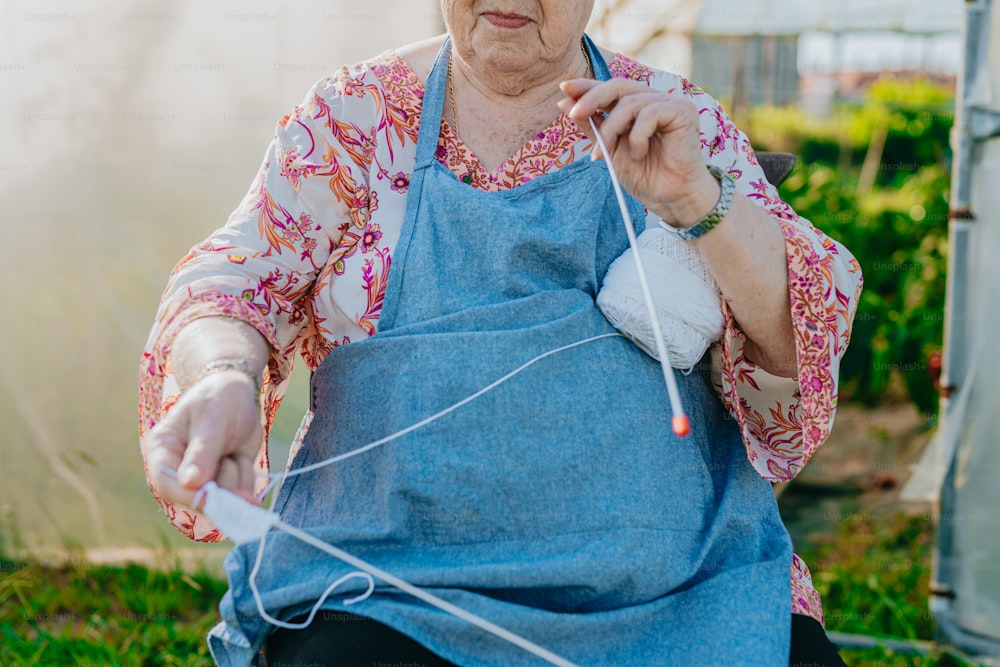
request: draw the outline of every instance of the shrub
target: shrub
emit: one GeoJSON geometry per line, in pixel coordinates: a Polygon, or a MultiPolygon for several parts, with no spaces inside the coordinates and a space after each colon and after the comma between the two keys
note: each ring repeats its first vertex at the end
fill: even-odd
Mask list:
{"type": "Polygon", "coordinates": [[[781,150],[798,154],[798,166],[781,188],[782,197],[799,213],[846,246],[858,260],[865,275],[865,289],[860,301],[850,346],[841,369],[842,397],[870,404],[880,402],[897,383],[923,414],[937,413],[937,394],[928,368],[931,355],[940,350],[942,342],[948,231],[949,154],[947,140],[952,123],[948,90],[929,81],[902,82],[887,78],[872,86],[862,103],[841,105],[828,120],[810,117],[795,109],[756,109],[751,118],[752,135],[759,150],[781,150]]]}

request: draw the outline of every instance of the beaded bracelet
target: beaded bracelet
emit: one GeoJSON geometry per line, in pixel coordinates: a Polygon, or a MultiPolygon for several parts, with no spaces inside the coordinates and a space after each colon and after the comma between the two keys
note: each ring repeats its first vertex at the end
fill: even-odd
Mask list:
{"type": "Polygon", "coordinates": [[[255,393],[254,395],[255,401],[259,406],[262,391],[260,381],[256,373],[251,370],[246,362],[241,360],[218,360],[206,364],[195,379],[195,385],[208,376],[214,373],[233,370],[242,373],[251,379],[253,383],[255,393]]]}

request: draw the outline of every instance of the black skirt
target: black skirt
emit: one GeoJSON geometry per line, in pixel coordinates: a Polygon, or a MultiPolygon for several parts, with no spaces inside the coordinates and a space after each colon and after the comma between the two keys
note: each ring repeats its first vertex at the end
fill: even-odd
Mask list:
{"type": "MultiPolygon", "coordinates": [[[[268,639],[265,649],[265,666],[280,667],[287,665],[310,665],[332,667],[370,667],[374,664],[408,664],[426,667],[457,667],[408,637],[385,625],[364,617],[342,612],[321,611],[307,628],[300,630],[279,629],[268,639]]],[[[792,614],[790,667],[846,667],[835,646],[828,638],[822,625],[814,619],[804,615],[792,614]]],[[[304,616],[295,622],[303,622],[304,616]]]]}

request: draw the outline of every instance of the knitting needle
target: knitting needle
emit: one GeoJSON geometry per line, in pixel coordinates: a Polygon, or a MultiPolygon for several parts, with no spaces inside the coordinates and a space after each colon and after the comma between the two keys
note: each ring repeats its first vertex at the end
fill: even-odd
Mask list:
{"type": "Polygon", "coordinates": [[[690,433],[690,421],[684,411],[676,381],[666,348],[638,247],[636,234],[620,182],[605,143],[592,117],[589,117],[589,122],[608,169],[628,237],[639,278],[640,283],[651,324],[661,369],[666,383],[672,411],[672,429],[677,436],[684,437],[690,433]]]}

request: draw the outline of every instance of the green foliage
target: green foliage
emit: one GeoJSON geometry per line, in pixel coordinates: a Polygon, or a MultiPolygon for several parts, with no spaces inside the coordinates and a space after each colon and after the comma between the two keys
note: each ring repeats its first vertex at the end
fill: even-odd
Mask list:
{"type": "MultiPolygon", "coordinates": [[[[893,515],[880,517],[863,513],[846,518],[835,534],[796,543],[796,550],[811,567],[815,586],[822,597],[828,631],[926,642],[935,640],[934,621],[927,604],[931,571],[931,553],[932,527],[928,516],[893,515]]],[[[943,667],[968,663],[940,651],[934,651],[927,655],[900,654],[882,648],[869,650],[841,650],[842,656],[848,664],[860,667],[893,664],[943,667]]]]}
{"type": "Polygon", "coordinates": [[[225,590],[225,583],[205,573],[187,574],[180,570],[161,572],[134,565],[115,567],[79,565],[53,568],[33,563],[17,563],[0,560],[0,664],[42,664],[47,665],[100,664],[156,666],[200,666],[212,664],[205,640],[207,632],[218,621],[213,609],[225,590]]]}
{"type": "Polygon", "coordinates": [[[865,513],[847,518],[839,527],[835,537],[811,544],[797,546],[803,559],[812,566],[816,588],[823,597],[829,629],[847,633],[872,634],[913,640],[933,638],[932,616],[927,608],[929,593],[931,539],[933,534],[929,520],[925,516],[911,517],[901,516],[878,520],[865,513]]]}
{"type": "Polygon", "coordinates": [[[756,109],[751,119],[752,135],[759,150],[791,151],[799,156],[799,165],[781,188],[782,197],[800,214],[847,247],[858,260],[866,281],[853,331],[852,341],[841,367],[842,397],[873,405],[886,396],[886,391],[898,383],[923,414],[932,415],[937,412],[937,395],[928,370],[928,360],[942,345],[947,256],[949,168],[948,137],[952,122],[949,91],[927,81],[902,82],[888,77],[873,86],[862,104],[842,105],[827,120],[810,117],[796,109],[756,109]]]}

